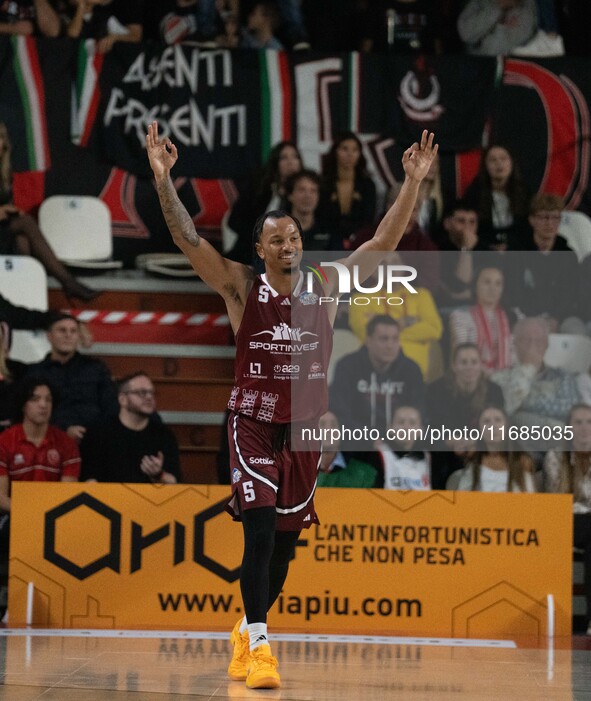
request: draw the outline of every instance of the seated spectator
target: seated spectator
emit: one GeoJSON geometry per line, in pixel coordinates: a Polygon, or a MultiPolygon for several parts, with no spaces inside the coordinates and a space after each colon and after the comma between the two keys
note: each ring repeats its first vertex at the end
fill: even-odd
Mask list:
{"type": "Polygon", "coordinates": [[[328,152],[323,158],[322,173],[322,185],[319,211],[322,220],[334,236],[336,250],[356,248],[358,244],[356,240],[357,233],[365,227],[375,227],[376,213],[376,187],[368,173],[362,144],[357,135],[352,132],[344,132],[334,140],[328,152]]]}
{"type": "Polygon", "coordinates": [[[341,427],[335,414],[329,411],[321,416],[319,422],[319,428],[323,431],[322,444],[322,452],[317,484],[318,487],[336,487],[369,488],[377,486],[378,472],[373,466],[359,458],[354,454],[343,453],[340,449],[340,438],[336,438],[337,434],[341,427]]]}
{"type": "Polygon", "coordinates": [[[66,297],[87,302],[99,296],[100,292],[92,289],[79,282],[56,257],[36,222],[31,216],[18,209],[13,202],[11,159],[11,144],[6,125],[0,121],[0,255],[30,255],[40,261],[49,275],[54,276],[61,284],[66,297]]]}
{"type": "Polygon", "coordinates": [[[48,385],[35,378],[25,378],[19,390],[18,409],[18,422],[0,434],[0,511],[10,512],[10,485],[12,481],[67,481],[74,482],[78,480],[80,469],[80,458],[77,444],[57,427],[50,424],[55,391],[48,385]]]}
{"type": "Polygon", "coordinates": [[[449,317],[452,352],[457,345],[464,343],[473,343],[478,347],[483,367],[489,372],[506,368],[511,365],[511,331],[507,314],[502,305],[504,281],[503,273],[499,268],[484,267],[477,274],[475,282],[475,304],[467,309],[453,311],[449,317]]]}
{"type": "Polygon", "coordinates": [[[388,440],[388,446],[379,449],[383,472],[383,487],[386,489],[426,491],[431,489],[431,464],[430,455],[421,449],[421,443],[418,439],[424,426],[420,410],[413,406],[400,405],[395,411],[390,429],[392,440],[388,440]]]}
{"type": "Polygon", "coordinates": [[[492,374],[491,379],[502,387],[504,397],[505,407],[513,425],[534,426],[562,426],[572,406],[580,402],[580,396],[574,376],[563,369],[548,367],[544,364],[544,358],[548,345],[548,326],[542,318],[530,317],[519,320],[514,326],[513,333],[516,363],[513,367],[498,371],[492,374]]]}
{"type": "Polygon", "coordinates": [[[34,34],[38,34],[49,37],[58,37],[60,30],[60,22],[59,17],[48,0],[12,0],[0,4],[0,34],[29,36],[34,34]]]}
{"type": "MultiPolygon", "coordinates": [[[[501,388],[489,379],[484,369],[478,347],[472,343],[461,343],[454,348],[452,356],[450,369],[446,375],[426,387],[426,409],[429,423],[439,429],[443,427],[451,430],[476,428],[481,411],[487,406],[503,407],[504,401],[501,388]]],[[[475,446],[469,441],[446,439],[436,445],[432,455],[432,485],[434,489],[443,489],[450,474],[461,467],[463,454],[468,450],[472,450],[475,446]]]]}
{"type": "Polygon", "coordinates": [[[81,479],[89,481],[109,482],[174,484],[180,481],[180,465],[178,447],[173,432],[156,416],[156,402],[154,384],[144,372],[137,372],[122,379],[119,383],[118,397],[119,407],[119,416],[94,423],[85,434],[80,447],[83,463],[81,479]]]}
{"type": "MultiPolygon", "coordinates": [[[[349,326],[361,342],[365,341],[366,327],[370,319],[377,315],[385,315],[397,320],[400,330],[400,342],[405,356],[417,363],[425,380],[432,378],[433,366],[433,346],[442,337],[443,325],[431,293],[425,287],[416,287],[416,293],[410,293],[400,282],[388,294],[386,287],[370,294],[360,293],[352,295],[349,316],[349,326]],[[369,298],[369,304],[356,304],[356,300],[369,298]]],[[[400,256],[395,252],[390,254],[383,264],[401,264],[400,256]]],[[[363,284],[368,288],[377,282],[377,273],[363,284]]]]}
{"type": "Polygon", "coordinates": [[[10,425],[15,412],[15,406],[16,392],[19,381],[24,377],[27,366],[23,363],[9,358],[8,353],[10,345],[10,328],[6,322],[0,320],[0,433],[10,425]]]}
{"type": "Polygon", "coordinates": [[[480,450],[470,453],[465,459],[465,468],[452,474],[447,483],[447,489],[462,491],[503,492],[535,492],[534,473],[534,463],[530,455],[521,451],[512,450],[508,439],[509,423],[506,413],[499,407],[486,407],[481,413],[478,424],[479,429],[483,430],[484,437],[480,450]]]}
{"type": "Polygon", "coordinates": [[[304,169],[288,177],[285,183],[285,197],[287,204],[285,209],[300,222],[304,236],[303,246],[306,251],[312,251],[331,250],[331,234],[318,218],[317,211],[319,202],[320,184],[320,176],[313,170],[304,169]]]}
{"type": "Polygon", "coordinates": [[[437,18],[435,4],[427,0],[373,0],[367,7],[363,31],[363,37],[360,50],[381,52],[392,51],[405,54],[412,53],[435,54],[437,18]]]}
{"type": "Polygon", "coordinates": [[[458,19],[458,31],[468,53],[477,55],[486,56],[508,55],[515,48],[525,43],[533,37],[538,28],[536,7],[535,0],[468,0],[458,19]]]}
{"type": "Polygon", "coordinates": [[[89,425],[101,419],[115,415],[117,411],[117,402],[116,389],[107,366],[101,361],[78,352],[80,332],[77,320],[68,314],[58,314],[48,328],[47,335],[51,350],[43,360],[29,366],[28,374],[49,381],[59,392],[60,396],[54,408],[52,420],[54,424],[66,431],[69,436],[79,443],[89,425]]]}
{"type": "Polygon", "coordinates": [[[578,314],[578,293],[577,284],[579,268],[577,257],[559,232],[564,202],[562,198],[554,194],[540,193],[533,197],[530,206],[529,224],[531,225],[531,234],[525,241],[520,253],[512,253],[508,256],[507,269],[511,284],[511,302],[524,316],[543,316],[547,321],[551,331],[557,331],[564,320],[578,314]]]}
{"type": "MultiPolygon", "coordinates": [[[[0,433],[0,589],[1,599],[5,599],[8,582],[9,515],[11,510],[11,485],[13,481],[66,482],[74,482],[78,480],[80,468],[80,458],[77,444],[63,432],[50,424],[54,393],[52,387],[31,378],[22,382],[16,403],[17,409],[16,424],[0,433]]],[[[5,603],[0,600],[0,617],[5,613],[5,603]]]]}
{"type": "Polygon", "coordinates": [[[285,195],[285,183],[288,177],[302,169],[302,158],[295,144],[289,141],[281,141],[273,147],[263,168],[240,185],[238,198],[230,210],[224,234],[224,250],[227,257],[251,266],[255,257],[252,242],[252,232],[258,217],[268,211],[278,209],[285,195]]]}
{"type": "Polygon", "coordinates": [[[463,201],[456,201],[444,214],[438,236],[435,241],[439,249],[444,252],[443,257],[445,263],[442,267],[440,285],[437,295],[437,301],[441,307],[452,307],[473,302],[473,288],[475,257],[473,252],[479,250],[478,222],[478,215],[475,209],[463,201]]]}
{"type": "MultiPolygon", "coordinates": [[[[400,347],[400,325],[389,316],[379,315],[373,317],[367,324],[365,343],[360,349],[340,359],[336,365],[329,391],[331,408],[344,426],[350,429],[377,428],[383,436],[391,424],[395,408],[403,404],[422,407],[424,402],[424,384],[419,366],[405,356],[400,347]]],[[[368,449],[367,444],[360,445],[355,449],[368,449]]]]}
{"type": "Polygon", "coordinates": [[[275,35],[280,19],[279,12],[276,3],[271,0],[262,0],[255,3],[248,16],[246,28],[241,37],[239,45],[244,48],[267,49],[284,50],[283,45],[275,35]]]}
{"type": "Polygon", "coordinates": [[[574,531],[574,547],[583,550],[585,592],[587,608],[586,617],[587,635],[591,635],[591,405],[576,405],[571,409],[567,422],[572,428],[573,437],[568,450],[564,452],[548,451],[544,459],[543,467],[544,491],[555,493],[573,494],[574,531]]]}
{"type": "Polygon", "coordinates": [[[97,52],[102,53],[108,53],[116,42],[139,43],[143,36],[143,29],[142,0],[76,0],[74,9],[70,11],[70,18],[66,28],[66,35],[71,38],[89,38],[97,40],[97,52]]]}
{"type": "Polygon", "coordinates": [[[477,211],[479,219],[479,247],[483,250],[519,250],[525,242],[524,233],[527,229],[527,220],[530,200],[527,187],[518,164],[508,148],[498,144],[492,144],[484,150],[478,173],[464,194],[464,201],[477,211]]]}
{"type": "MultiPolygon", "coordinates": [[[[427,398],[426,403],[429,422],[436,427],[444,426],[452,429],[459,428],[475,428],[480,414],[485,406],[504,407],[504,398],[500,386],[486,376],[478,347],[474,343],[466,342],[457,345],[453,351],[450,371],[443,377],[427,386],[427,398]]],[[[448,445],[455,449],[455,442],[448,445]]]]}

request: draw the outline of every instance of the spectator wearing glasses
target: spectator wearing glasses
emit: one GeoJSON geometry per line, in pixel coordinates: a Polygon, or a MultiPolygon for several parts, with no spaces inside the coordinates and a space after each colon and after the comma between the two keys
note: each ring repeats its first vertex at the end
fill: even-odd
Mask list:
{"type": "Polygon", "coordinates": [[[83,461],[81,480],[107,482],[174,484],[180,481],[180,462],[177,442],[171,430],[162,423],[156,412],[156,401],[154,385],[144,372],[140,371],[121,379],[118,390],[119,412],[117,417],[94,425],[87,432],[81,444],[81,453],[83,461]]]}

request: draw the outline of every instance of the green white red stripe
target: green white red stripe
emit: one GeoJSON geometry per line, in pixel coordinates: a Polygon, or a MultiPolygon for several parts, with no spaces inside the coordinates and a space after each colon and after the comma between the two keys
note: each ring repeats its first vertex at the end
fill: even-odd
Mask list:
{"type": "Polygon", "coordinates": [[[25,120],[28,166],[30,171],[44,171],[49,168],[50,163],[45,106],[45,98],[44,85],[35,40],[30,37],[19,36],[11,38],[13,50],[13,69],[21,99],[22,108],[25,120]]]}
{"type": "Polygon", "coordinates": [[[278,142],[292,139],[292,92],[291,73],[287,55],[284,51],[268,50],[260,50],[261,100],[261,137],[262,161],[266,160],[270,150],[278,142]]]}
{"type": "Polygon", "coordinates": [[[100,86],[99,79],[104,59],[104,55],[96,52],[96,42],[90,39],[79,43],[78,61],[76,81],[73,85],[71,127],[71,138],[74,143],[81,146],[87,146],[97,114],[100,98],[100,86]]]}

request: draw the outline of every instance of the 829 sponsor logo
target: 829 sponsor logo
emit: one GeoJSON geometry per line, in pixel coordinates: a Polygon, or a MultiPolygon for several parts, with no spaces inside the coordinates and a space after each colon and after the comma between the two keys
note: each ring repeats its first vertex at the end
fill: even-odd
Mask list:
{"type": "Polygon", "coordinates": [[[274,372],[278,374],[292,374],[299,373],[300,369],[300,365],[282,364],[276,364],[274,367],[274,372]]]}

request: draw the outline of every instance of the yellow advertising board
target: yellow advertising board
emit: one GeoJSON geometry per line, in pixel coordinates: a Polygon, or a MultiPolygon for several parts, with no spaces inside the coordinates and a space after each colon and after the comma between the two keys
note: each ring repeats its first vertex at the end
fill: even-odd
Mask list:
{"type": "MultiPolygon", "coordinates": [[[[301,632],[350,633],[491,638],[547,634],[549,593],[554,597],[556,636],[570,635],[572,588],[572,498],[568,495],[320,489],[316,499],[321,524],[302,532],[286,585],[268,619],[272,628],[301,632]]],[[[27,591],[33,583],[33,626],[83,628],[230,629],[242,612],[239,582],[242,530],[224,511],[227,486],[46,483],[13,483],[12,500],[9,587],[9,610],[11,626],[26,626],[27,591]]]]}

